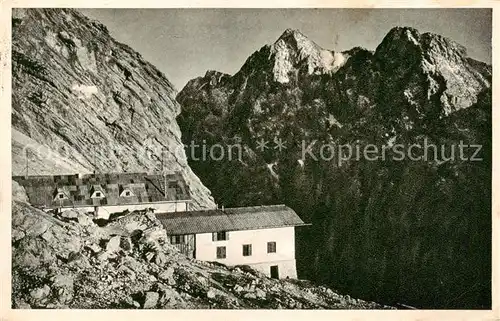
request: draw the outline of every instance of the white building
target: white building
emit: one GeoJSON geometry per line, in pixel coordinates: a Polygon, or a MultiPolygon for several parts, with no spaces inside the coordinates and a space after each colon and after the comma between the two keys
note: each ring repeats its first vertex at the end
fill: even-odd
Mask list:
{"type": "Polygon", "coordinates": [[[189,209],[190,197],[187,185],[180,173],[158,174],[136,173],[110,173],[102,174],[88,174],[29,176],[16,176],[12,178],[25,188],[30,204],[46,211],[55,211],[59,212],[74,209],[94,213],[96,218],[108,219],[111,214],[127,210],[131,211],[149,209],[153,209],[158,212],[170,212],[185,211],[189,209]]]}
{"type": "Polygon", "coordinates": [[[156,215],[164,225],[170,238],[170,242],[186,255],[204,261],[215,261],[229,266],[240,265],[248,265],[273,278],[297,278],[295,255],[295,227],[306,225],[291,208],[284,205],[246,207],[172,213],[162,213],[156,215]]]}

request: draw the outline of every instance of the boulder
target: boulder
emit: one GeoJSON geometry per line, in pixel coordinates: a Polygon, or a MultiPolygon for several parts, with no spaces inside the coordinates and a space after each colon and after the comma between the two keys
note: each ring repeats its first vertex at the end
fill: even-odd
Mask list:
{"type": "Polygon", "coordinates": [[[216,292],[214,288],[210,288],[207,292],[207,298],[212,299],[214,299],[216,296],[216,292]]]}
{"type": "Polygon", "coordinates": [[[163,227],[161,226],[154,226],[145,230],[144,231],[141,239],[140,242],[144,244],[147,244],[154,248],[161,248],[161,244],[169,243],[168,242],[167,236],[163,227]]]}
{"type": "Polygon", "coordinates": [[[155,256],[154,259],[155,264],[157,264],[159,266],[163,266],[167,262],[167,258],[165,254],[159,251],[157,251],[155,256]]]}
{"type": "Polygon", "coordinates": [[[155,256],[155,253],[153,252],[147,252],[145,255],[145,259],[149,262],[151,262],[155,256]]]}
{"type": "Polygon", "coordinates": [[[158,286],[159,289],[161,294],[160,300],[159,302],[161,306],[165,306],[167,303],[169,307],[176,305],[178,303],[183,301],[182,297],[176,290],[169,286],[159,283],[158,286]]]}
{"type": "Polygon", "coordinates": [[[82,213],[78,213],[77,216],[78,223],[82,225],[83,226],[87,226],[92,225],[94,224],[91,218],[86,214],[82,213]]]}
{"type": "Polygon", "coordinates": [[[21,299],[16,299],[18,300],[14,300],[14,305],[13,303],[14,308],[19,309],[31,309],[31,307],[28,303],[21,299]]]}
{"type": "Polygon", "coordinates": [[[48,285],[43,285],[45,286],[32,290],[30,293],[30,297],[36,302],[42,303],[49,295],[51,290],[49,286],[48,285]]]}
{"type": "Polygon", "coordinates": [[[73,298],[73,289],[65,288],[59,288],[56,293],[57,293],[57,298],[59,301],[60,302],[64,304],[65,303],[70,303],[73,298]]]}
{"type": "Polygon", "coordinates": [[[18,229],[24,232],[26,236],[35,237],[41,235],[47,231],[53,225],[52,221],[52,217],[45,213],[41,214],[39,218],[35,216],[23,213],[20,213],[14,208],[13,211],[14,214],[19,213],[18,215],[13,215],[13,222],[14,229],[18,229]],[[20,223],[15,222],[18,218],[20,223]]]}
{"type": "Polygon", "coordinates": [[[117,270],[118,273],[123,272],[124,274],[129,276],[132,280],[136,279],[136,273],[130,268],[126,266],[122,265],[120,265],[117,270]]]}
{"type": "Polygon", "coordinates": [[[110,256],[110,254],[106,251],[104,251],[97,254],[97,260],[101,262],[103,262],[107,260],[110,256]]]}
{"type": "Polygon", "coordinates": [[[12,241],[15,242],[20,240],[25,237],[26,233],[25,235],[24,231],[17,229],[12,229],[11,233],[12,241]]]}
{"type": "Polygon", "coordinates": [[[67,262],[69,265],[82,268],[90,266],[90,262],[88,258],[81,252],[72,252],[68,255],[67,262]]]}
{"type": "Polygon", "coordinates": [[[159,294],[156,292],[148,291],[150,292],[146,292],[145,295],[143,307],[145,309],[150,309],[155,308],[158,302],[159,298],[159,294]]]}
{"type": "Polygon", "coordinates": [[[245,289],[243,287],[238,284],[236,284],[233,289],[234,292],[239,293],[244,291],[245,289]]]}
{"type": "Polygon", "coordinates": [[[27,196],[25,188],[15,181],[12,181],[12,199],[15,200],[22,202],[27,202],[29,201],[27,196]]]}
{"type": "Polygon", "coordinates": [[[169,266],[169,267],[165,269],[161,272],[159,273],[158,278],[167,282],[167,284],[171,285],[175,285],[176,283],[176,282],[173,276],[174,272],[175,271],[173,267],[169,266]]]}
{"type": "Polygon", "coordinates": [[[52,242],[54,238],[53,235],[50,230],[48,230],[44,232],[41,236],[42,239],[49,243],[51,243],[52,242]]]}
{"type": "Polygon", "coordinates": [[[106,246],[106,251],[110,253],[118,252],[121,248],[120,249],[121,237],[118,235],[114,236],[109,240],[109,241],[106,246]]]}
{"type": "Polygon", "coordinates": [[[132,270],[137,272],[143,270],[144,270],[144,265],[139,261],[129,256],[125,256],[122,260],[122,265],[126,266],[132,270]]]}
{"type": "Polygon", "coordinates": [[[122,305],[125,305],[125,307],[130,308],[139,308],[141,307],[140,304],[131,297],[128,297],[128,295],[125,299],[121,300],[122,305]]]}
{"type": "Polygon", "coordinates": [[[266,291],[265,293],[262,289],[258,288],[255,290],[255,294],[257,298],[261,299],[265,299],[266,297],[266,291]]]}
{"type": "Polygon", "coordinates": [[[101,251],[101,247],[98,244],[94,243],[89,243],[91,244],[87,244],[86,247],[87,248],[93,252],[95,254],[99,253],[101,251]]]}
{"type": "Polygon", "coordinates": [[[61,212],[60,216],[68,219],[77,219],[79,213],[75,211],[71,210],[68,210],[61,212]]]}

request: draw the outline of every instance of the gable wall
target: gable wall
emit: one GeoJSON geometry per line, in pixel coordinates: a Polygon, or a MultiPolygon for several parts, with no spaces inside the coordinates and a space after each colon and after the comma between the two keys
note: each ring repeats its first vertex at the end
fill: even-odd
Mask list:
{"type": "Polygon", "coordinates": [[[283,227],[277,228],[229,232],[229,240],[225,241],[212,241],[212,233],[208,233],[196,234],[196,259],[207,261],[216,261],[228,265],[238,265],[242,264],[247,265],[269,262],[274,262],[295,260],[295,236],[294,227],[283,227]],[[217,246],[226,246],[226,259],[216,259],[217,246]],[[252,244],[252,256],[243,256],[242,244],[252,244]],[[277,243],[276,248],[276,253],[267,253],[267,242],[274,241],[277,243]]]}

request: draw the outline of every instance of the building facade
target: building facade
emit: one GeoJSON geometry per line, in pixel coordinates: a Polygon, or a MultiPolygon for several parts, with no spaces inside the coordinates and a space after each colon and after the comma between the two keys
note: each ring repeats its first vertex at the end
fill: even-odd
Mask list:
{"type": "Polygon", "coordinates": [[[248,265],[268,276],[276,278],[297,278],[295,254],[295,227],[306,225],[291,208],[284,205],[264,206],[220,209],[203,211],[192,211],[181,213],[156,214],[165,227],[170,238],[170,242],[186,255],[204,261],[215,261],[229,266],[242,265],[248,265]]]}
{"type": "Polygon", "coordinates": [[[185,211],[189,209],[190,197],[188,187],[180,173],[159,174],[135,173],[117,173],[97,174],[84,174],[44,176],[14,176],[13,180],[25,188],[30,204],[46,211],[55,211],[59,212],[74,209],[93,213],[96,218],[108,219],[111,214],[122,212],[126,210],[133,211],[137,210],[152,209],[156,212],[172,212],[185,211]]]}
{"type": "Polygon", "coordinates": [[[189,257],[204,261],[214,261],[230,266],[247,265],[273,278],[297,278],[295,254],[295,227],[306,225],[291,208],[281,205],[247,207],[193,211],[189,211],[190,197],[187,185],[179,172],[166,175],[154,175],[143,173],[123,173],[117,174],[86,174],[43,176],[16,176],[12,178],[25,188],[30,204],[45,211],[59,212],[75,209],[92,213],[95,218],[108,219],[111,214],[139,210],[152,209],[165,228],[172,244],[189,257]]]}

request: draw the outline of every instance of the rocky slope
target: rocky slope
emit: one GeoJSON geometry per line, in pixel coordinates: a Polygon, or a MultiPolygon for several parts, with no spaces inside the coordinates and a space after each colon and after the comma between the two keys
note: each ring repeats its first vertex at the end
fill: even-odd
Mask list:
{"type": "MultiPolygon", "coordinates": [[[[359,296],[381,301],[405,303],[419,307],[474,308],[491,306],[491,66],[467,57],[465,48],[451,40],[435,34],[421,33],[411,28],[398,27],[391,30],[374,52],[359,47],[340,53],[321,48],[298,31],[288,30],[273,44],[264,46],[250,57],[234,76],[212,71],[190,81],[176,98],[183,107],[178,119],[185,141],[230,144],[241,142],[244,152],[241,160],[206,161],[188,160],[194,171],[210,189],[219,203],[229,206],[283,202],[295,209],[304,220],[313,223],[313,227],[299,229],[297,254],[300,276],[341,288],[359,296]],[[389,147],[386,158],[373,161],[363,157],[339,161],[339,152],[326,149],[326,158],[320,159],[321,145],[350,146],[352,151],[373,144],[381,151],[383,145],[389,147]],[[396,152],[390,148],[399,144],[406,148],[413,144],[424,146],[425,142],[438,146],[438,157],[415,161],[408,158],[395,160],[396,152]],[[481,145],[480,161],[461,160],[458,155],[459,143],[481,145]],[[441,145],[445,146],[445,157],[455,148],[455,158],[446,160],[441,155],[441,145]],[[280,139],[285,143],[286,149],[275,148],[280,139]],[[269,142],[266,149],[257,143],[261,140],[269,142]],[[304,153],[313,141],[310,153],[304,153]]],[[[467,148],[464,156],[470,158],[475,150],[467,148]]]]}
{"type": "Polygon", "coordinates": [[[114,40],[103,25],[69,9],[14,9],[12,22],[13,28],[12,53],[12,79],[13,174],[24,174],[26,170],[26,156],[30,160],[28,164],[28,174],[48,174],[97,171],[105,172],[157,171],[161,169],[162,160],[166,169],[182,171],[198,207],[213,207],[214,203],[209,191],[189,168],[180,137],[181,133],[175,119],[180,110],[175,100],[176,91],[164,75],[129,47],[114,40]]]}
{"type": "Polygon", "coordinates": [[[30,206],[21,187],[14,182],[14,195],[12,225],[12,295],[14,308],[68,308],[91,309],[105,308],[150,309],[172,308],[237,309],[271,308],[316,309],[380,309],[389,307],[339,294],[326,287],[317,287],[306,281],[270,279],[246,266],[228,268],[219,264],[188,259],[169,244],[165,230],[154,214],[141,212],[130,213],[113,219],[105,226],[97,226],[85,213],[66,212],[61,216],[45,213],[30,206]]]}

